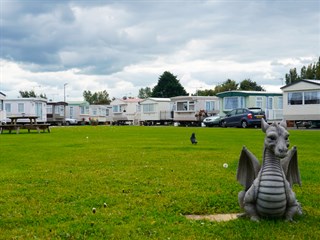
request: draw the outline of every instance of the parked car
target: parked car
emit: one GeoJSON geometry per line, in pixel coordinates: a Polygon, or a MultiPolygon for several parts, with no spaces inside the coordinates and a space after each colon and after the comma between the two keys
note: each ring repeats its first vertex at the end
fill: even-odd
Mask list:
{"type": "Polygon", "coordinates": [[[314,121],[295,121],[295,124],[296,128],[302,127],[309,128],[320,128],[320,121],[316,121],[316,120],[314,121]]]}
{"type": "Polygon", "coordinates": [[[78,123],[77,119],[70,118],[66,118],[65,121],[65,125],[77,125],[78,123]]]}
{"type": "Polygon", "coordinates": [[[221,116],[219,115],[214,115],[209,117],[208,117],[203,120],[203,123],[206,127],[219,126],[221,125],[221,116]]]}
{"type": "Polygon", "coordinates": [[[246,128],[252,126],[261,126],[261,119],[266,117],[265,116],[265,112],[260,108],[236,108],[238,109],[234,109],[227,114],[226,115],[222,120],[221,118],[221,125],[224,127],[239,127],[246,128]]]}

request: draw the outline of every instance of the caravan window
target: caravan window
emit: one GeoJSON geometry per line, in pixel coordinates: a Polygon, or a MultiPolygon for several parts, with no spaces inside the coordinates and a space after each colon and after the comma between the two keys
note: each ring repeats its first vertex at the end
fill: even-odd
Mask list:
{"type": "Polygon", "coordinates": [[[307,104],[320,104],[320,91],[315,91],[311,92],[305,92],[304,95],[305,99],[304,103],[307,104]]]}
{"type": "Polygon", "coordinates": [[[216,110],[215,109],[215,102],[213,101],[206,101],[206,111],[208,112],[216,110]]]}
{"type": "Polygon", "coordinates": [[[195,109],[195,103],[192,101],[186,101],[184,102],[177,102],[177,111],[194,111],[195,109]]]}
{"type": "Polygon", "coordinates": [[[273,97],[268,97],[268,100],[267,105],[268,109],[273,109],[273,97]]]}
{"type": "Polygon", "coordinates": [[[80,106],[80,114],[89,114],[89,107],[87,106],[80,106]]]}
{"type": "Polygon", "coordinates": [[[24,113],[25,109],[24,111],[24,103],[18,103],[18,112],[20,113],[24,113]]]}
{"type": "Polygon", "coordinates": [[[54,109],[54,114],[62,116],[64,116],[64,110],[65,106],[63,105],[59,105],[61,106],[55,106],[54,109]]]}
{"type": "Polygon", "coordinates": [[[70,118],[74,118],[74,115],[73,117],[74,113],[73,115],[74,111],[74,107],[72,106],[70,106],[69,110],[69,114],[70,118]]]}
{"type": "Polygon", "coordinates": [[[123,108],[119,105],[114,105],[113,108],[113,112],[116,113],[121,113],[122,109],[123,108]]]}
{"type": "Polygon", "coordinates": [[[256,107],[262,108],[263,99],[260,95],[259,97],[256,97],[256,107]]]}
{"type": "Polygon", "coordinates": [[[195,109],[195,104],[192,100],[191,102],[190,100],[189,104],[188,108],[189,106],[189,111],[194,111],[195,109]]]}
{"type": "Polygon", "coordinates": [[[283,97],[278,97],[278,109],[283,109],[283,97]]]}
{"type": "Polygon", "coordinates": [[[144,104],[142,105],[143,107],[143,112],[154,112],[155,110],[155,105],[153,104],[144,104]]]}
{"type": "Polygon", "coordinates": [[[11,113],[11,104],[9,103],[5,103],[5,109],[7,113],[11,113]]]}
{"type": "Polygon", "coordinates": [[[188,103],[186,102],[177,102],[177,111],[187,111],[188,109],[188,103]]]}
{"type": "Polygon", "coordinates": [[[303,101],[303,93],[301,92],[292,92],[288,93],[288,104],[291,105],[302,105],[303,101]]]}
{"type": "Polygon", "coordinates": [[[46,109],[47,113],[48,114],[52,114],[53,112],[52,111],[52,107],[53,109],[52,105],[47,105],[46,109]]]}
{"type": "Polygon", "coordinates": [[[231,110],[237,108],[244,108],[245,106],[245,104],[244,97],[225,97],[223,101],[224,101],[224,110],[231,110]]]}

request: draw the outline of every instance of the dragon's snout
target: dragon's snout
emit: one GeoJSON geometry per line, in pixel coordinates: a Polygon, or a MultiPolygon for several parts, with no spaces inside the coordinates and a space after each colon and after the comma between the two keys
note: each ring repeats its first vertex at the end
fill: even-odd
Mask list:
{"type": "Polygon", "coordinates": [[[279,146],[275,148],[275,152],[274,152],[277,157],[282,158],[286,157],[288,152],[288,147],[286,146],[279,146]]]}

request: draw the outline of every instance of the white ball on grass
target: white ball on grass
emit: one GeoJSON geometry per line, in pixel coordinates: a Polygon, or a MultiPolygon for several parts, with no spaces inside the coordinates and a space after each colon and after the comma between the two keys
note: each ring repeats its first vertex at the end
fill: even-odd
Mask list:
{"type": "Polygon", "coordinates": [[[223,166],[224,168],[228,168],[228,164],[226,163],[224,163],[223,166]]]}

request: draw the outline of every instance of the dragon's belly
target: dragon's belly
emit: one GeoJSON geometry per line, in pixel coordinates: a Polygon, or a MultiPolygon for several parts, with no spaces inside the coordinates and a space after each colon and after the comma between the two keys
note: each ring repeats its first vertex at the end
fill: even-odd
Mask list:
{"type": "Polygon", "coordinates": [[[283,175],[281,171],[276,171],[267,168],[262,171],[260,180],[259,187],[256,200],[256,209],[259,215],[266,217],[280,217],[284,215],[286,208],[287,203],[284,179],[283,175]]]}

